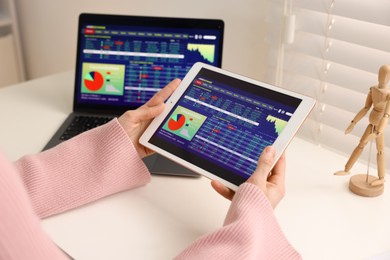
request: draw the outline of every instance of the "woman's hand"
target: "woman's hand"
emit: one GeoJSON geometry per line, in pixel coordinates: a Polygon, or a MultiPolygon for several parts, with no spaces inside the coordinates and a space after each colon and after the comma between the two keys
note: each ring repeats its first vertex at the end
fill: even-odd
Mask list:
{"type": "Polygon", "coordinates": [[[139,143],[139,139],[150,123],[152,119],[162,113],[164,109],[165,105],[165,101],[177,88],[181,81],[180,79],[176,79],[171,81],[168,85],[158,92],[146,103],[142,106],[137,109],[127,111],[117,119],[126,132],[134,145],[137,151],[141,158],[149,155],[154,152],[143,146],[139,143]]]}
{"type": "MultiPolygon", "coordinates": [[[[259,159],[257,168],[251,176],[246,182],[255,185],[262,190],[269,200],[274,209],[283,197],[285,193],[285,167],[286,165],[285,154],[283,153],[271,171],[272,162],[273,162],[275,154],[275,149],[271,146],[269,146],[264,149],[259,159]]],[[[221,195],[226,198],[230,200],[234,197],[234,192],[217,181],[213,180],[211,183],[212,187],[221,195]]]]}

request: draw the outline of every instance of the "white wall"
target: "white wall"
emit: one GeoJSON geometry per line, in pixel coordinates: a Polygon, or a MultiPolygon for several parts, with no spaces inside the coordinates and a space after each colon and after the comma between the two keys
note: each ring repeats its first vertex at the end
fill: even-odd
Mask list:
{"type": "Polygon", "coordinates": [[[69,0],[65,1],[55,0],[15,0],[19,18],[27,75],[29,79],[73,69],[75,65],[76,36],[78,13],[89,12],[117,14],[166,16],[206,18],[219,18],[225,21],[223,68],[258,79],[262,79],[266,67],[265,58],[264,35],[265,31],[264,27],[265,0],[200,0],[196,1],[174,0],[116,0],[104,1],[82,0],[69,0]]]}

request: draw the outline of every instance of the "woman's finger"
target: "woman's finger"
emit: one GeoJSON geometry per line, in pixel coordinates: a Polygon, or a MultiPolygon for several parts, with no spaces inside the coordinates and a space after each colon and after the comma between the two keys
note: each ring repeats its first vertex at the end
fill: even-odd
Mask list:
{"type": "Polygon", "coordinates": [[[179,85],[181,81],[180,79],[176,79],[174,80],[173,80],[167,85],[153,96],[146,104],[148,106],[155,106],[165,102],[165,101],[176,89],[179,85]]]}
{"type": "Polygon", "coordinates": [[[248,180],[248,182],[252,183],[260,187],[262,187],[259,185],[265,185],[267,181],[267,179],[271,170],[274,159],[275,153],[275,149],[271,146],[267,146],[264,150],[260,156],[256,170],[254,172],[248,180]]]}
{"type": "Polygon", "coordinates": [[[211,185],[214,189],[214,190],[225,198],[229,200],[232,200],[234,196],[235,192],[225,186],[219,182],[215,180],[213,180],[211,181],[211,185]]]}

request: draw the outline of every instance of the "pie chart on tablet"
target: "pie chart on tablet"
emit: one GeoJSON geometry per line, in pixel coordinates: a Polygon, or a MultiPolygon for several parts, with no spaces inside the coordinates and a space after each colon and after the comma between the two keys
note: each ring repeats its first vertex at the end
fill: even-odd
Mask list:
{"type": "Polygon", "coordinates": [[[92,71],[92,72],[87,73],[84,78],[84,83],[86,88],[91,91],[96,91],[100,89],[103,85],[104,83],[104,79],[101,73],[100,73],[96,71],[92,71]]]}
{"type": "Polygon", "coordinates": [[[180,129],[185,123],[186,119],[184,115],[182,114],[175,114],[177,115],[173,115],[169,120],[168,124],[168,128],[173,131],[180,129]]]}

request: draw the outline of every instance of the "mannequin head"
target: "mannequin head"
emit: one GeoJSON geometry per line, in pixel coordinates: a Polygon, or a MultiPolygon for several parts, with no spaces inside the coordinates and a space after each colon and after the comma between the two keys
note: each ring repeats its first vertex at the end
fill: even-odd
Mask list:
{"type": "Polygon", "coordinates": [[[379,69],[378,78],[378,87],[381,88],[385,88],[390,79],[390,65],[384,65],[379,69]]]}

